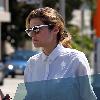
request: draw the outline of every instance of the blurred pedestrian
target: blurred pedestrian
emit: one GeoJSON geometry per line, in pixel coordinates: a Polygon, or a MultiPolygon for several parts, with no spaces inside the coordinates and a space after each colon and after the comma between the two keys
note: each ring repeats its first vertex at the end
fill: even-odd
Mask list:
{"type": "Polygon", "coordinates": [[[2,92],[0,88],[0,100],[2,100],[4,98],[4,94],[2,92]]]}
{"type": "Polygon", "coordinates": [[[71,40],[71,37],[69,33],[64,33],[66,32],[65,29],[64,21],[62,17],[56,10],[49,7],[45,7],[43,8],[39,8],[32,11],[31,11],[26,20],[26,30],[25,30],[29,37],[30,36],[32,39],[32,41],[35,47],[37,48],[41,47],[41,53],[31,57],[30,58],[27,63],[27,66],[24,73],[24,81],[27,82],[33,82],[38,81],[55,79],[72,77],[72,78],[76,77],[87,76],[85,81],[83,83],[80,79],[76,80],[78,81],[79,93],[80,97],[79,100],[96,100],[96,97],[94,93],[92,88],[91,83],[89,80],[90,71],[90,67],[87,59],[84,53],[80,51],[73,49],[72,49],[69,41],[71,40]],[[67,41],[67,48],[65,48],[65,41],[67,41]],[[85,82],[86,80],[86,84],[85,82]],[[88,91],[88,95],[87,93],[88,91]]]}

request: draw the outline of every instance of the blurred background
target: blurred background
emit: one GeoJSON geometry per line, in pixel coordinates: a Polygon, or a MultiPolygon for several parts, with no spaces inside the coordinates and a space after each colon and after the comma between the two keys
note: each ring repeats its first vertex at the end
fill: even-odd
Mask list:
{"type": "MultiPolygon", "coordinates": [[[[30,11],[36,8],[48,6],[54,8],[60,13],[61,13],[65,21],[65,26],[67,30],[71,33],[72,37],[72,47],[79,50],[84,52],[86,55],[89,61],[91,69],[92,74],[96,74],[100,73],[100,64],[99,66],[100,60],[100,52],[99,54],[100,48],[100,28],[99,30],[100,24],[100,0],[0,0],[0,88],[4,93],[5,94],[10,94],[12,98],[13,98],[19,83],[23,82],[23,72],[26,66],[26,62],[30,56],[39,53],[40,50],[35,48],[34,47],[31,42],[31,38],[28,37],[24,30],[25,30],[25,20],[30,11]]],[[[94,79],[94,83],[98,83],[98,79],[94,79]]]]}

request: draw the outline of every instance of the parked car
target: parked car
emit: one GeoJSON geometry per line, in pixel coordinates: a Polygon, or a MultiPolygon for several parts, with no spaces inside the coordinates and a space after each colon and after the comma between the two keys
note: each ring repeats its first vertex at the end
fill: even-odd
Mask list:
{"type": "Polygon", "coordinates": [[[4,76],[8,77],[6,76],[11,75],[12,79],[13,78],[16,76],[14,75],[21,74],[23,75],[24,74],[24,70],[26,66],[27,61],[29,58],[30,57],[40,52],[38,51],[24,50],[17,50],[12,54],[10,55],[12,56],[7,57],[5,61],[6,71],[5,73],[7,74],[4,76]]]}
{"type": "Polygon", "coordinates": [[[5,72],[4,74],[4,68],[5,68],[3,63],[0,61],[0,85],[3,85],[4,81],[4,76],[5,72]]]}

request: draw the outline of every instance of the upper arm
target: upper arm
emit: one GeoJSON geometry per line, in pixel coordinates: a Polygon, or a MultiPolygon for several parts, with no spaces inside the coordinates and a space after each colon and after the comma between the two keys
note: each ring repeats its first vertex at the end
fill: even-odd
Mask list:
{"type": "Polygon", "coordinates": [[[79,57],[78,55],[77,61],[78,61],[77,71],[76,69],[77,73],[78,76],[91,75],[90,67],[87,59],[84,53],[81,53],[79,57]]]}
{"type": "Polygon", "coordinates": [[[79,61],[77,68],[77,78],[76,76],[79,87],[79,92],[82,99],[83,100],[96,100],[96,97],[93,91],[93,86],[92,88],[90,77],[91,73],[89,64],[87,59],[83,53],[78,57],[78,63],[79,61]]]}

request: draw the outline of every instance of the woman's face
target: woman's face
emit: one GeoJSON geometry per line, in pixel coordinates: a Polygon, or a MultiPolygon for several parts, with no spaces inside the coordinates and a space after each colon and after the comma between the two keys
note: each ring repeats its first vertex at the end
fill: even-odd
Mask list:
{"type": "MultiPolygon", "coordinates": [[[[53,42],[56,38],[56,34],[53,33],[56,33],[52,31],[54,30],[49,30],[48,26],[44,26],[40,28],[38,33],[32,32],[32,41],[35,47],[49,47],[47,46],[52,45],[53,42]]],[[[33,26],[44,25],[42,21],[38,18],[34,18],[30,20],[30,28],[31,28],[35,27],[33,26]]]]}

